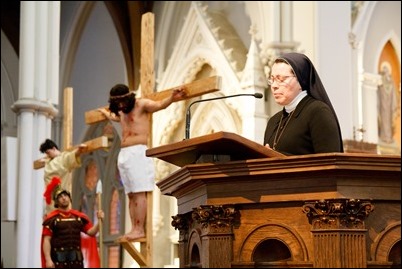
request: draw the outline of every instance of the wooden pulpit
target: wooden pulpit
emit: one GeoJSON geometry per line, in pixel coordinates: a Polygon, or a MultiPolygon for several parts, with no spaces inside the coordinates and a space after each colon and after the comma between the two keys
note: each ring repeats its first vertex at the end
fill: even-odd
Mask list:
{"type": "Polygon", "coordinates": [[[176,165],[179,169],[157,183],[162,193],[177,198],[178,214],[172,217],[172,226],[180,232],[179,241],[180,267],[219,268],[292,267],[341,268],[394,267],[400,265],[401,217],[401,161],[400,156],[356,153],[332,153],[291,156],[286,156],[233,133],[219,132],[149,149],[146,154],[176,165]]]}
{"type": "Polygon", "coordinates": [[[146,153],[148,157],[155,157],[178,166],[182,167],[189,164],[212,162],[242,160],[269,157],[277,157],[284,156],[283,154],[267,148],[257,143],[234,133],[224,132],[217,132],[208,135],[197,137],[166,145],[148,149],[146,153]]]}

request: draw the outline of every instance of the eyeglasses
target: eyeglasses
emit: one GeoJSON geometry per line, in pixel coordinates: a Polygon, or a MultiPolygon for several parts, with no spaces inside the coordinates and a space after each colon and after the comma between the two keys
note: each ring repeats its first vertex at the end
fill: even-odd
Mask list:
{"type": "Polygon", "coordinates": [[[272,86],[275,81],[279,84],[277,85],[283,85],[287,84],[286,80],[291,77],[295,77],[294,75],[292,76],[277,76],[275,77],[271,76],[268,80],[268,85],[272,86]]]}

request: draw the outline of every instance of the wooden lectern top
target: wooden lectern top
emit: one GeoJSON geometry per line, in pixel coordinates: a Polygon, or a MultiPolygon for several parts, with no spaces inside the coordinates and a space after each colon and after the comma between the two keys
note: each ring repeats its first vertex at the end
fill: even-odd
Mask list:
{"type": "Polygon", "coordinates": [[[146,151],[146,156],[151,157],[155,157],[180,167],[190,164],[195,164],[203,155],[225,156],[229,156],[230,161],[241,160],[254,159],[272,157],[281,157],[286,156],[280,153],[234,133],[226,132],[218,132],[211,134],[193,138],[170,144],[157,147],[151,148],[146,151]]]}

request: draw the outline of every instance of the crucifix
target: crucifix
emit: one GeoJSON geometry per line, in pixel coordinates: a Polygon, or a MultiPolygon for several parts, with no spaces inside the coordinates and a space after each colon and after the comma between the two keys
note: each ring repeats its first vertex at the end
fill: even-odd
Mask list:
{"type": "MultiPolygon", "coordinates": [[[[73,104],[73,90],[70,86],[64,89],[64,96],[63,101],[64,99],[63,126],[64,130],[63,143],[63,150],[69,151],[73,150],[79,146],[72,146],[72,137],[73,133],[72,128],[73,108],[72,110],[73,104]]],[[[103,149],[108,147],[108,140],[107,136],[101,136],[96,138],[83,142],[87,147],[82,151],[86,154],[99,149],[103,149]]],[[[35,160],[32,167],[36,170],[45,167],[46,159],[48,158],[40,158],[42,159],[35,160]]]]}
{"type": "MultiPolygon", "coordinates": [[[[161,91],[162,92],[155,92],[145,93],[144,96],[146,98],[157,101],[165,98],[171,94],[173,90],[181,88],[186,92],[186,96],[181,100],[184,100],[199,96],[211,92],[218,91],[220,86],[220,77],[216,76],[212,76],[214,77],[210,77],[203,79],[197,80],[193,82],[161,91]]],[[[108,119],[101,113],[97,110],[99,109],[96,109],[85,112],[85,122],[88,124],[94,124],[108,119]]],[[[142,91],[144,91],[142,87],[142,91]]]]}
{"type": "MultiPolygon", "coordinates": [[[[73,150],[79,146],[72,146],[72,118],[73,114],[72,103],[73,98],[72,93],[72,87],[68,87],[64,89],[64,100],[63,123],[64,130],[63,143],[63,150],[69,151],[73,150]]],[[[82,151],[86,154],[99,149],[103,149],[108,147],[108,138],[105,136],[100,136],[100,137],[83,142],[87,147],[82,151]]],[[[34,161],[33,166],[34,170],[40,169],[44,167],[47,160],[47,158],[41,158],[34,161]]]]}
{"type": "MultiPolygon", "coordinates": [[[[149,12],[142,15],[141,26],[141,59],[140,63],[141,71],[140,81],[141,89],[141,95],[147,98],[155,101],[163,99],[172,94],[172,91],[178,88],[184,89],[186,95],[182,100],[188,99],[220,90],[221,78],[217,76],[210,77],[194,81],[190,83],[179,86],[158,92],[154,92],[155,81],[154,74],[154,13],[149,12]]],[[[106,120],[106,117],[96,109],[85,112],[85,122],[88,124],[92,124],[106,120]]],[[[152,138],[152,124],[150,124],[151,128],[150,133],[152,138]]],[[[152,122],[152,117],[150,119],[152,122]]],[[[151,146],[151,142],[149,146],[151,146]]]]}
{"type": "MultiPolygon", "coordinates": [[[[153,65],[154,65],[154,14],[149,12],[142,15],[141,28],[141,60],[140,64],[141,70],[140,82],[141,88],[141,96],[148,99],[155,101],[163,100],[169,96],[177,89],[182,89],[185,93],[184,97],[176,101],[184,100],[220,90],[221,78],[217,76],[207,78],[194,81],[190,83],[182,85],[158,92],[154,92],[154,86],[155,82],[153,65]]],[[[140,252],[135,248],[130,239],[122,237],[114,242],[120,243],[137,262],[141,266],[152,267],[152,207],[152,191],[148,191],[146,195],[147,210],[145,224],[145,238],[135,239],[141,243],[140,252]]],[[[85,122],[88,124],[93,124],[104,121],[108,119],[99,109],[95,109],[85,112],[85,122]]],[[[152,117],[149,117],[149,129],[148,147],[152,147],[152,117]]],[[[117,130],[119,134],[120,125],[117,130]]]]}

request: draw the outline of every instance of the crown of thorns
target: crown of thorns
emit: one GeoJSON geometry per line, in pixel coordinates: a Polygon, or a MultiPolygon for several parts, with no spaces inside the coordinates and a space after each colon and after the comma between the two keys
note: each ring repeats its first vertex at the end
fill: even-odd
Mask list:
{"type": "Polygon", "coordinates": [[[112,100],[122,99],[131,96],[129,95],[134,95],[134,93],[132,92],[127,93],[122,95],[114,96],[110,96],[109,99],[112,100]]]}

